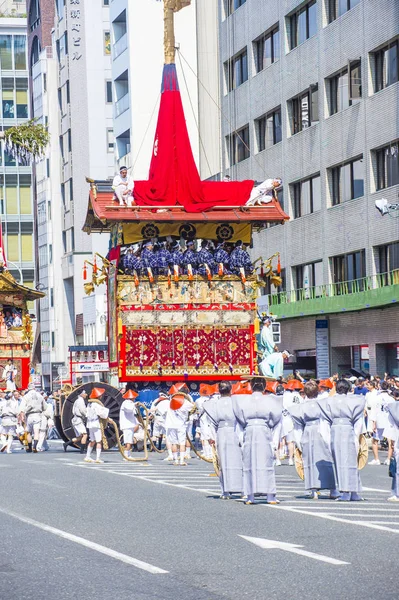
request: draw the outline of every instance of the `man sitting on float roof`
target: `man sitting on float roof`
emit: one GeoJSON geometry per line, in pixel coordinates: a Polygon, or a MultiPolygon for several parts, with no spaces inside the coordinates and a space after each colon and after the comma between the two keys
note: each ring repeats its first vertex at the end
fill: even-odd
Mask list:
{"type": "Polygon", "coordinates": [[[243,243],[240,239],[235,243],[235,247],[230,256],[229,265],[231,272],[235,274],[240,275],[240,270],[242,267],[245,271],[245,274],[252,274],[254,270],[251,260],[248,253],[243,249],[243,243]]]}
{"type": "Polygon", "coordinates": [[[120,206],[126,205],[131,207],[133,203],[134,204],[132,195],[133,191],[134,183],[133,179],[127,175],[128,170],[126,166],[122,166],[120,169],[119,174],[114,177],[112,187],[115,195],[119,202],[120,206]]]}

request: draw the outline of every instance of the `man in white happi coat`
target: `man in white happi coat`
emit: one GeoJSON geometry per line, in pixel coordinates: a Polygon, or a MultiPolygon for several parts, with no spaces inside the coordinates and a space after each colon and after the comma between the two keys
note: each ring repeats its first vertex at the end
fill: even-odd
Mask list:
{"type": "Polygon", "coordinates": [[[77,445],[80,449],[80,453],[84,454],[86,451],[87,440],[88,436],[86,427],[87,413],[87,408],[86,403],[88,395],[86,390],[82,390],[78,397],[75,401],[72,408],[73,416],[71,422],[76,436],[70,441],[64,443],[63,446],[65,452],[68,446],[77,445]]]}
{"type": "Polygon", "coordinates": [[[103,463],[100,457],[101,456],[102,442],[102,435],[100,419],[107,419],[110,411],[105,406],[101,405],[101,398],[106,390],[99,388],[93,388],[88,400],[87,415],[87,426],[89,433],[89,443],[87,449],[87,454],[84,461],[90,463],[94,462],[99,463],[103,463]],[[94,460],[90,457],[95,445],[96,447],[96,459],[94,460]]]}
{"type": "Polygon", "coordinates": [[[177,383],[170,391],[171,398],[165,421],[166,435],[167,439],[171,445],[172,450],[173,462],[176,465],[186,466],[185,457],[186,457],[187,425],[189,418],[189,414],[194,406],[192,402],[186,398],[187,394],[181,391],[185,388],[177,383]]]}
{"type": "Polygon", "coordinates": [[[294,423],[289,413],[290,409],[293,405],[300,404],[303,402],[303,398],[301,397],[300,392],[304,387],[301,381],[293,379],[286,384],[283,399],[282,423],[281,434],[281,440],[279,452],[276,459],[276,466],[281,466],[281,454],[284,443],[287,443],[288,451],[289,465],[294,466],[294,459],[293,461],[295,446],[294,423]]]}
{"type": "Polygon", "coordinates": [[[138,397],[138,393],[131,389],[123,395],[124,400],[121,405],[119,417],[119,426],[123,433],[124,443],[126,447],[125,458],[130,458],[134,439],[134,434],[138,432],[139,428],[139,422],[137,418],[137,409],[133,400],[138,397]]]}
{"type": "Polygon", "coordinates": [[[133,179],[127,176],[127,167],[123,166],[120,169],[120,173],[114,177],[112,187],[114,191],[115,195],[119,202],[120,206],[126,205],[131,207],[133,203],[133,198],[132,196],[134,184],[133,179]]]}
{"type": "MultiPolygon", "coordinates": [[[[47,434],[50,428],[54,426],[54,409],[52,404],[47,403],[47,407],[45,411],[42,412],[39,430],[39,438],[37,446],[37,450],[38,452],[42,451],[44,443],[47,437],[47,434]]],[[[48,444],[46,447],[48,448],[48,444]]]]}
{"type": "Polygon", "coordinates": [[[247,202],[246,201],[246,206],[253,206],[265,204],[269,203],[277,197],[276,192],[277,188],[281,187],[282,181],[279,177],[274,179],[267,179],[260,184],[254,187],[247,202]]]}
{"type": "Polygon", "coordinates": [[[366,396],[366,407],[372,407],[368,411],[368,415],[370,422],[368,425],[369,430],[371,430],[373,434],[372,444],[373,458],[369,464],[374,465],[380,465],[381,463],[379,459],[378,450],[379,443],[386,437],[388,440],[388,456],[384,463],[385,465],[389,465],[393,452],[394,443],[390,431],[389,414],[387,406],[396,400],[388,392],[389,387],[387,381],[382,381],[380,385],[380,390],[374,389],[374,382],[370,382],[371,391],[366,396]]]}
{"type": "Polygon", "coordinates": [[[27,452],[37,452],[37,448],[40,432],[41,415],[47,408],[47,404],[41,394],[36,391],[34,384],[30,383],[28,387],[28,391],[24,396],[19,407],[20,415],[20,419],[24,422],[28,436],[27,441],[28,441],[27,452]],[[32,446],[32,434],[33,436],[33,449],[32,446]]]}
{"type": "Polygon", "coordinates": [[[2,376],[6,383],[6,387],[7,391],[11,391],[11,392],[16,390],[16,379],[18,371],[12,360],[8,358],[7,364],[3,371],[3,376],[2,376]]]}
{"type": "Polygon", "coordinates": [[[204,384],[200,384],[199,392],[200,396],[195,402],[198,411],[201,445],[202,443],[203,456],[208,459],[212,459],[212,449],[210,441],[215,439],[216,435],[214,426],[209,418],[205,409],[207,402],[211,399],[216,399],[220,397],[217,386],[215,386],[204,384]]]}
{"type": "MultiPolygon", "coordinates": [[[[153,433],[153,437],[156,441],[158,446],[158,450],[161,450],[163,437],[166,435],[165,422],[166,414],[169,407],[169,398],[167,394],[161,391],[159,395],[153,402],[149,411],[149,414],[153,417],[154,421],[153,433]]],[[[167,449],[172,461],[173,458],[170,444],[167,443],[167,449]]]]}
{"type": "Polygon", "coordinates": [[[8,455],[12,452],[11,448],[12,446],[13,436],[16,435],[17,419],[19,412],[19,406],[17,401],[17,400],[10,394],[0,402],[0,415],[1,419],[0,432],[0,452],[6,451],[8,455]]]}

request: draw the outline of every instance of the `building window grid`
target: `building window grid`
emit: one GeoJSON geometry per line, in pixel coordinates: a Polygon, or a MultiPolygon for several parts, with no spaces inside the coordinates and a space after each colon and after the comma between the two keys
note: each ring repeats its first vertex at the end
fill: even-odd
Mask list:
{"type": "Polygon", "coordinates": [[[255,127],[257,139],[258,153],[282,141],[281,107],[278,107],[265,115],[255,120],[255,127]]]}
{"type": "Polygon", "coordinates": [[[375,151],[376,161],[376,191],[399,184],[399,140],[375,151]]]}
{"type": "Polygon", "coordinates": [[[362,94],[361,67],[361,60],[349,62],[347,67],[343,69],[337,74],[327,79],[329,92],[330,110],[330,116],[355,104],[360,102],[362,94]],[[348,73],[350,74],[348,78],[348,73]]]}
{"type": "Polygon", "coordinates": [[[298,218],[321,210],[321,191],[320,174],[314,176],[292,184],[294,204],[294,218],[298,218]]]}
{"type": "Polygon", "coordinates": [[[349,161],[344,164],[331,169],[332,187],[332,205],[335,206],[347,201],[362,197],[364,194],[364,181],[363,156],[349,161]]]}
{"type": "Polygon", "coordinates": [[[26,35],[18,35],[6,34],[4,35],[0,35],[0,61],[1,71],[27,71],[27,39],[26,35]]]}
{"type": "Polygon", "coordinates": [[[312,0],[295,12],[289,16],[289,48],[292,50],[317,33],[317,0],[312,0]]]}
{"type": "Polygon", "coordinates": [[[373,53],[374,59],[374,93],[375,93],[399,81],[399,40],[395,40],[379,50],[373,53]]]}
{"type": "Polygon", "coordinates": [[[248,61],[247,50],[246,48],[234,57],[225,63],[225,68],[227,88],[228,92],[232,91],[241,85],[248,80],[248,61]]]}
{"type": "Polygon", "coordinates": [[[366,269],[365,250],[363,249],[356,252],[332,257],[331,258],[332,278],[336,287],[335,292],[336,294],[347,293],[347,292],[352,293],[358,291],[363,291],[365,288],[364,278],[366,277],[366,269]]]}
{"type": "Polygon", "coordinates": [[[249,125],[246,126],[228,136],[227,140],[229,159],[230,167],[250,157],[249,138],[249,125]]]}
{"type": "Polygon", "coordinates": [[[288,101],[290,112],[291,136],[319,122],[319,104],[318,83],[309,87],[309,89],[288,101]]]}
{"type": "Polygon", "coordinates": [[[226,17],[230,16],[236,10],[246,3],[246,0],[224,0],[224,4],[226,17]]]}
{"type": "Polygon", "coordinates": [[[293,267],[293,276],[297,296],[297,300],[307,299],[313,297],[320,297],[323,292],[323,263],[321,260],[293,267]]]}
{"type": "Polygon", "coordinates": [[[254,48],[255,61],[256,73],[258,73],[275,62],[280,59],[280,35],[279,26],[277,25],[270,31],[262,35],[259,39],[255,40],[253,44],[254,48]]]}
{"type": "Polygon", "coordinates": [[[328,18],[329,24],[353,8],[360,3],[360,0],[328,0],[328,18]]]}

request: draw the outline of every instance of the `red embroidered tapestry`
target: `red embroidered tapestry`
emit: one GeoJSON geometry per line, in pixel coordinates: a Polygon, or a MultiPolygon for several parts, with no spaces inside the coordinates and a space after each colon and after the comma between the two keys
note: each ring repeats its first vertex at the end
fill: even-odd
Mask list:
{"type": "Polygon", "coordinates": [[[126,376],[143,375],[174,375],[199,374],[213,375],[231,374],[239,375],[252,373],[253,364],[251,327],[209,327],[200,329],[192,328],[166,328],[140,329],[132,327],[125,327],[122,342],[126,347],[125,362],[126,376]]]}

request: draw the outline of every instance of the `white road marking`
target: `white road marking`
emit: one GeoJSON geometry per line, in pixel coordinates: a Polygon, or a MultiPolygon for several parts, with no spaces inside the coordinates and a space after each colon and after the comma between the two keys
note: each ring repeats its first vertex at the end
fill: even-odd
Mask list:
{"type": "Polygon", "coordinates": [[[313,512],[310,510],[301,510],[297,508],[290,507],[278,505],[261,504],[261,506],[265,506],[266,508],[286,511],[321,518],[328,520],[339,522],[347,524],[352,524],[366,527],[383,531],[388,531],[396,533],[399,533],[399,530],[393,529],[388,527],[382,526],[364,521],[354,521],[330,515],[331,514],[313,512]]]}
{"type": "Polygon", "coordinates": [[[303,546],[295,544],[253,537],[240,535],[238,536],[258,546],[263,549],[276,549],[286,551],[295,554],[303,556],[334,565],[349,565],[350,563],[329,557],[304,550],[302,550],[303,546]]]}
{"type": "Polygon", "coordinates": [[[44,524],[0,507],[0,512],[16,519],[24,523],[53,534],[57,536],[93,550],[125,563],[153,574],[164,574],[169,572],[150,564],[121,553],[91,541],[45,524],[44,524]]]}
{"type": "Polygon", "coordinates": [[[387,494],[392,493],[391,490],[386,490],[374,488],[366,487],[363,486],[363,491],[366,491],[375,492],[387,494]]]}

